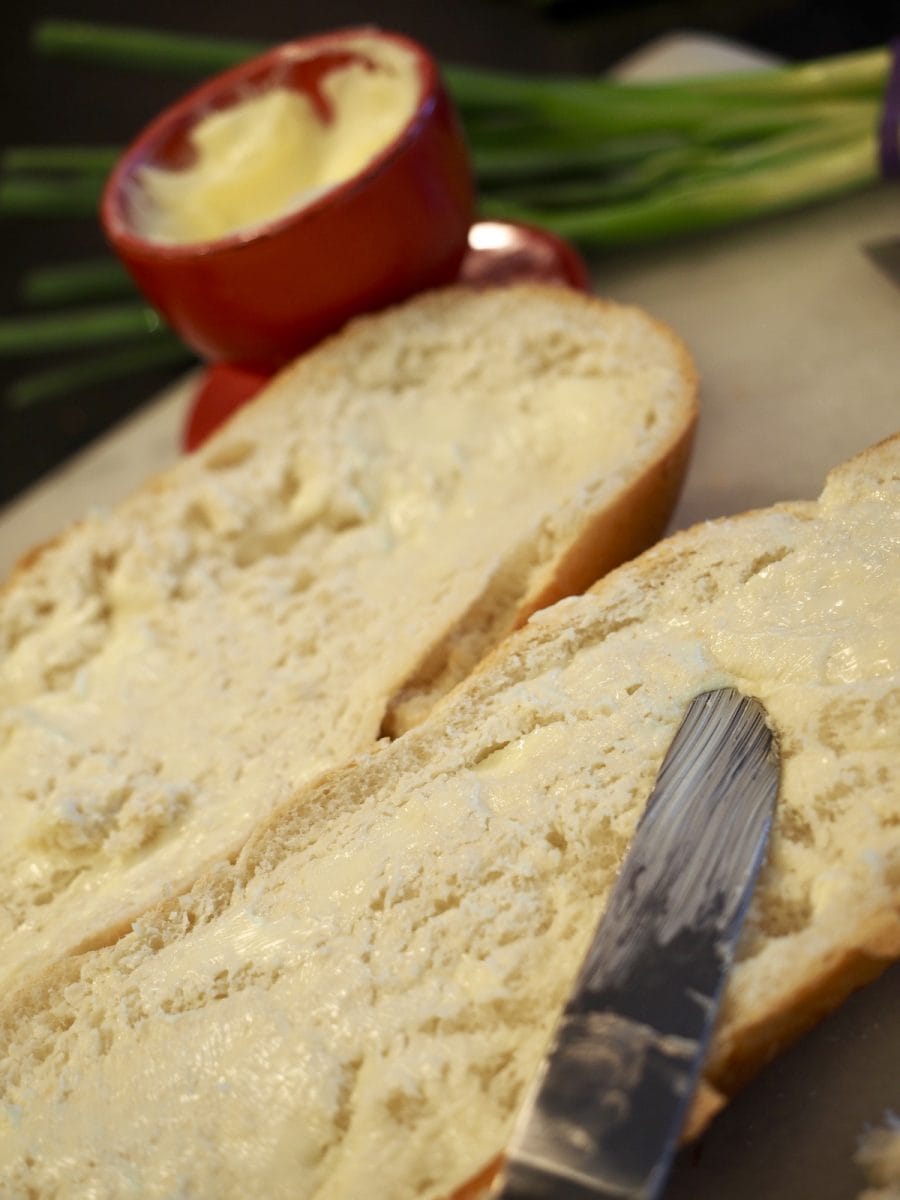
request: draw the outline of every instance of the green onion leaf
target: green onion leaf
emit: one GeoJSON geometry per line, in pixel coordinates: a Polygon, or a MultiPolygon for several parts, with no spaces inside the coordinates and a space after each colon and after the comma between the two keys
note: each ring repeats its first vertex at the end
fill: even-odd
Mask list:
{"type": "Polygon", "coordinates": [[[29,270],[20,281],[19,292],[24,302],[32,306],[50,306],[133,295],[136,288],[130,277],[117,260],[110,257],[63,264],[46,266],[29,270]]]}
{"type": "Polygon", "coordinates": [[[488,196],[482,206],[486,216],[522,220],[544,225],[563,236],[591,246],[613,246],[650,241],[655,238],[690,233],[791,208],[873,182],[877,175],[874,134],[818,154],[750,172],[696,180],[677,181],[633,200],[618,204],[555,212],[488,196]]]}
{"type": "Polygon", "coordinates": [[[135,303],[66,310],[39,316],[0,318],[0,357],[21,356],[73,348],[91,344],[157,335],[166,328],[159,314],[147,304],[135,303]]]}
{"type": "Polygon", "coordinates": [[[168,33],[142,28],[56,19],[40,22],[33,31],[33,46],[39,52],[48,56],[62,57],[72,60],[193,75],[211,74],[227,68],[264,51],[267,47],[263,44],[247,41],[228,41],[224,39],[168,33]]]}
{"type": "Polygon", "coordinates": [[[158,336],[149,343],[126,347],[115,351],[89,356],[64,365],[32,373],[21,378],[8,387],[5,394],[5,403],[9,408],[20,409],[87,387],[132,375],[151,368],[190,362],[191,352],[172,334],[158,336]]]}
{"type": "Polygon", "coordinates": [[[51,179],[13,176],[0,179],[0,216],[35,217],[55,216],[78,217],[96,216],[102,189],[102,179],[88,175],[62,181],[51,179]]]}
{"type": "Polygon", "coordinates": [[[63,173],[91,173],[104,175],[110,171],[120,152],[119,148],[112,146],[13,146],[4,151],[0,160],[0,169],[5,173],[38,173],[42,172],[63,173]]]}

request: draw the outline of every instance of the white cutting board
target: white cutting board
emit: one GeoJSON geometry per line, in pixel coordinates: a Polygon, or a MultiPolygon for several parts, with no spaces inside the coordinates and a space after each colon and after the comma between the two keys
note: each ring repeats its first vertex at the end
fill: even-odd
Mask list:
{"type": "MultiPolygon", "coordinates": [[[[672,528],[786,499],[815,497],[828,468],[900,428],[900,291],[866,256],[866,245],[900,239],[900,189],[884,186],[810,210],[672,244],[597,257],[592,264],[596,290],[618,300],[636,302],[671,324],[690,345],[702,377],[702,414],[695,458],[672,528]]],[[[666,1200],[847,1200],[863,1185],[851,1161],[855,1141],[867,1121],[876,1121],[887,1106],[900,1107],[900,965],[854,999],[754,1082],[716,1122],[699,1147],[681,1154],[666,1200]]],[[[23,553],[93,507],[111,505],[177,457],[180,431],[194,382],[190,377],[40,483],[0,514],[0,578],[23,553]]],[[[647,48],[623,65],[622,75],[634,78],[753,67],[761,60],[754,54],[708,37],[674,36],[647,48]]]]}

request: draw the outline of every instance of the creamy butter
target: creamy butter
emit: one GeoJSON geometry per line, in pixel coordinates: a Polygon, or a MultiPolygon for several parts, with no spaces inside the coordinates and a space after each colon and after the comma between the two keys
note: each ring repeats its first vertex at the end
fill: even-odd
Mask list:
{"type": "MultiPolygon", "coordinates": [[[[757,516],[685,535],[680,560],[654,579],[651,559],[610,579],[600,597],[589,593],[537,616],[532,630],[435,718],[295,809],[293,824],[263,829],[236,866],[164,917],[150,913],[131,939],[83,960],[71,991],[53,998],[52,1019],[28,1013],[0,1070],[0,1179],[14,1195],[265,1196],[307,1200],[445,1196],[501,1151],[682,712],[695,693],[730,681],[761,698],[781,739],[784,769],[775,828],[723,1012],[732,1025],[782,1007],[826,957],[847,946],[847,919],[860,929],[894,906],[900,846],[896,780],[900,654],[896,618],[900,563],[890,536],[900,510],[900,496],[877,507],[815,507],[757,516]],[[838,642],[865,674],[846,683],[830,667],[838,642]]],[[[246,695],[253,697],[265,757],[314,747],[328,726],[309,733],[315,711],[298,711],[296,686],[285,693],[282,724],[261,717],[259,696],[248,686],[228,722],[232,742],[245,736],[246,695]]],[[[171,697],[179,767],[191,745],[176,740],[191,678],[182,677],[171,697]]],[[[201,739],[217,747],[208,778],[235,765],[227,739],[206,728],[201,739]]],[[[284,639],[297,646],[312,616],[300,599],[284,639]]],[[[235,653],[252,665],[264,654],[244,628],[235,653]]],[[[393,602],[393,625],[415,628],[401,591],[393,602]]],[[[360,594],[377,585],[377,572],[366,563],[352,581],[360,594]]],[[[386,622],[370,637],[386,657],[395,643],[386,622]]],[[[174,860],[157,855],[149,866],[168,877],[174,860]]],[[[228,705],[205,680],[209,708],[228,705]]],[[[222,800],[209,822],[234,819],[222,800]]],[[[258,629],[272,613],[259,613],[244,626],[258,629]]],[[[362,663],[353,660],[354,687],[361,687],[362,663]]],[[[264,669],[266,688],[276,687],[278,672],[264,669]]],[[[398,566],[409,574],[417,551],[398,566]]]]}
{"type": "Polygon", "coordinates": [[[332,116],[325,122],[305,93],[283,86],[270,87],[221,110],[211,112],[196,124],[189,138],[196,161],[180,170],[145,165],[137,170],[130,200],[131,220],[136,232],[150,241],[178,244],[215,240],[279,218],[314,201],[325,192],[357,174],[397,138],[411,118],[421,95],[421,84],[415,59],[407,49],[382,39],[363,38],[344,44],[360,58],[331,70],[322,81],[321,92],[332,116]]]}
{"type": "MultiPolygon", "coordinates": [[[[153,904],[163,886],[182,892],[205,866],[234,854],[254,826],[309,778],[375,743],[388,700],[442,631],[471,609],[514,547],[541,533],[547,560],[577,525],[585,488],[600,498],[617,494],[620,463],[634,461],[662,386],[653,363],[635,363],[626,376],[615,362],[608,378],[590,373],[591,321],[578,371],[539,362],[549,316],[537,306],[527,343],[495,339],[489,376],[460,348],[474,333],[469,326],[454,341],[440,326],[424,349],[412,338],[399,347],[381,339],[356,360],[337,354],[312,406],[289,381],[236,438],[234,459],[217,451],[183,460],[162,490],[138,495],[109,521],[94,518],[44,557],[25,586],[0,598],[0,777],[18,797],[7,805],[0,855],[0,990],[31,961],[52,957],[153,904]]],[[[420,835],[399,819],[387,855],[387,894],[404,888],[403,849],[420,835]]],[[[499,811],[515,798],[489,792],[485,763],[466,792],[466,803],[499,811]]],[[[528,735],[534,753],[552,762],[557,750],[549,730],[528,735]]],[[[332,857],[328,874],[336,891],[347,892],[348,857],[332,857]]],[[[651,436],[670,436],[661,417],[651,436]]]]}
{"type": "Polygon", "coordinates": [[[558,755],[564,752],[567,740],[572,734],[563,721],[552,725],[539,727],[529,734],[515,739],[493,751],[479,762],[474,768],[478,774],[491,778],[513,776],[530,767],[540,757],[558,755]]]}

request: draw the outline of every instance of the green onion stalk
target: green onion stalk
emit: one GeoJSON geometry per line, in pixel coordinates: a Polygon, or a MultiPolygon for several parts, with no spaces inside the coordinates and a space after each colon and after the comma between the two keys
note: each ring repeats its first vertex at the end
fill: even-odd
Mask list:
{"type": "MultiPolygon", "coordinates": [[[[585,247],[609,246],[693,231],[794,206],[873,182],[878,175],[876,132],[889,64],[888,50],[881,48],[800,65],[658,83],[623,83],[605,79],[557,78],[447,65],[443,74],[465,125],[479,186],[481,210],[487,215],[531,220],[572,238],[585,247]]],[[[34,47],[42,55],[120,68],[160,71],[197,78],[222,70],[266,49],[264,44],[52,19],[34,28],[34,47]]],[[[0,183],[0,211],[24,211],[30,186],[44,178],[47,192],[33,191],[34,211],[62,207],[65,190],[72,188],[73,213],[100,184],[96,170],[108,168],[110,149],[70,151],[72,162],[52,158],[51,152],[21,148],[7,153],[0,183]]]]}
{"type": "MultiPolygon", "coordinates": [[[[890,64],[889,50],[878,48],[810,63],[658,83],[624,83],[607,79],[546,77],[450,65],[442,70],[466,131],[479,190],[479,210],[484,216],[521,220],[543,226],[592,251],[692,233],[793,208],[872,184],[878,179],[878,128],[890,64]]],[[[32,41],[37,54],[121,69],[155,71],[197,79],[229,67],[268,48],[263,44],[83,22],[49,20],[36,25],[32,41]]],[[[116,147],[11,147],[0,161],[0,215],[93,216],[116,147]]],[[[37,270],[22,283],[23,298],[28,304],[81,303],[127,296],[131,284],[113,264],[93,262],[37,270]]],[[[7,353],[18,332],[9,321],[0,321],[0,352],[7,353]]],[[[77,308],[59,318],[84,329],[77,308]]],[[[23,353],[36,344],[25,337],[19,344],[23,353]]],[[[134,338],[133,328],[117,336],[134,338]]]]}
{"type": "Polygon", "coordinates": [[[128,377],[146,370],[165,367],[186,366],[191,360],[191,353],[173,333],[167,333],[136,344],[130,343],[105,352],[82,354],[75,360],[29,373],[16,380],[7,390],[5,400],[10,409],[23,409],[52,400],[80,389],[128,377]]]}

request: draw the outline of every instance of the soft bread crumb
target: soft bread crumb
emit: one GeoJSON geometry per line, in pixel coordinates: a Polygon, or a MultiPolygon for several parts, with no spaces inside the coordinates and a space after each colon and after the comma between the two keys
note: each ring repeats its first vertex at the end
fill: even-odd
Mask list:
{"type": "Polygon", "coordinates": [[[0,773],[4,781],[0,851],[0,989],[61,952],[110,941],[151,903],[186,889],[209,864],[235,855],[255,824],[321,771],[374,746],[389,712],[392,733],[417,719],[535,605],[558,591],[584,585],[658,536],[676,496],[696,411],[693,371],[681,343],[643,314],[550,287],[481,292],[451,291],[424,296],[388,314],[362,320],[288,370],[204,448],[109,515],[91,517],[25,567],[0,596],[0,773]],[[429,661],[427,690],[415,685],[429,661]]]}
{"type": "Polygon", "coordinates": [[[661,545],[585,594],[539,613],[420,726],[384,749],[309,786],[257,831],[236,861],[142,919],[116,946],[65,961],[0,1010],[1,1084],[7,1107],[0,1134],[0,1179],[37,1196],[55,1195],[61,1185],[111,1196],[284,1196],[437,1200],[464,1186],[498,1156],[616,876],[660,762],[692,695],[731,684],[762,699],[780,739],[784,765],[777,820],[715,1036],[707,1082],[722,1093],[900,951],[900,731],[887,718],[900,684],[896,527],[900,516],[900,438],[835,472],[820,503],[785,506],[696,528],[661,545]]]}

